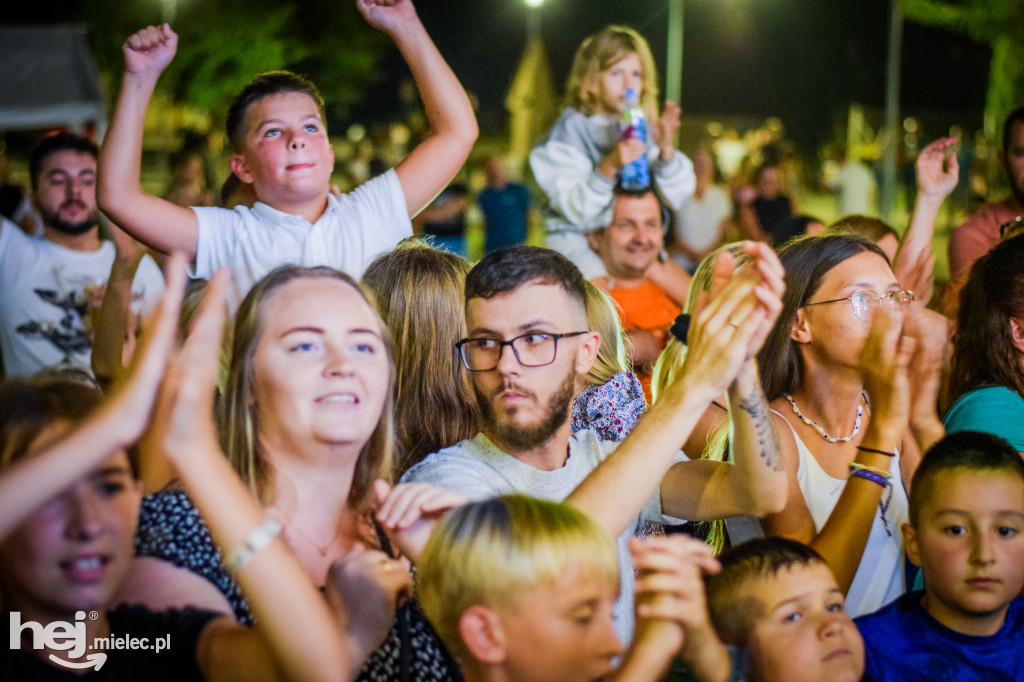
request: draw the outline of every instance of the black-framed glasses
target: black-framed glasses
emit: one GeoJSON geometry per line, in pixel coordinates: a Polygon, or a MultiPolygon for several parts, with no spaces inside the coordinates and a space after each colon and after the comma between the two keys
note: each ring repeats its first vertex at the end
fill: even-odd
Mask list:
{"type": "Polygon", "coordinates": [[[863,322],[871,322],[871,310],[880,305],[883,300],[895,307],[904,307],[917,300],[915,296],[910,290],[896,291],[881,295],[871,290],[858,290],[847,297],[810,303],[806,303],[803,307],[807,307],[849,301],[854,315],[863,322]]]}
{"type": "Polygon", "coordinates": [[[495,369],[498,365],[505,346],[510,346],[518,362],[525,367],[538,367],[551,364],[556,358],[558,341],[563,338],[587,334],[587,330],[567,333],[530,332],[508,340],[501,340],[489,337],[469,338],[461,340],[455,344],[464,365],[470,371],[489,371],[495,369]]]}

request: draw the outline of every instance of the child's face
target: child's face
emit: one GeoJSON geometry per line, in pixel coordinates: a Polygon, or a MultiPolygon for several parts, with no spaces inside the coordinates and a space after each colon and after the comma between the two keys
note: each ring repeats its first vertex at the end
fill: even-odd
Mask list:
{"type": "Polygon", "coordinates": [[[627,89],[633,88],[639,98],[643,90],[643,67],[639,56],[635,53],[629,53],[598,75],[598,112],[616,118],[623,108],[627,89]]]}
{"type": "Polygon", "coordinates": [[[754,665],[759,673],[756,678],[765,682],[780,681],[793,682],[826,680],[837,682],[861,680],[864,666],[864,647],[859,632],[844,610],[844,597],[828,567],[820,562],[804,566],[796,565],[780,570],[776,575],[755,580],[744,596],[753,600],[760,607],[753,617],[748,643],[754,665]]]}
{"type": "Polygon", "coordinates": [[[74,620],[67,615],[79,610],[105,610],[121,583],[133,554],[133,542],[141,496],[141,484],[132,477],[126,454],[120,452],[111,456],[98,467],[49,500],[11,533],[0,545],[0,575],[11,594],[5,594],[11,609],[21,611],[33,620],[74,620]]]}
{"type": "Polygon", "coordinates": [[[252,183],[259,200],[273,206],[287,208],[293,204],[326,194],[334,164],[334,153],[327,136],[326,129],[314,100],[306,94],[298,92],[286,92],[265,97],[252,104],[246,113],[244,150],[232,159],[232,169],[244,183],[252,183]]]}
{"type": "Polygon", "coordinates": [[[612,607],[618,595],[618,581],[601,581],[581,576],[579,571],[569,571],[552,584],[540,586],[519,597],[513,611],[500,615],[507,643],[505,666],[511,680],[529,680],[533,682],[582,682],[598,679],[612,672],[614,658],[623,652],[622,646],[612,626],[612,607]]]}
{"type": "Polygon", "coordinates": [[[920,507],[916,529],[908,525],[903,526],[906,549],[911,560],[924,570],[927,594],[924,606],[935,619],[952,629],[973,634],[980,622],[989,619],[997,631],[1001,627],[1007,606],[1024,586],[1024,484],[1018,476],[1008,472],[960,469],[940,471],[932,481],[930,498],[920,507]]]}

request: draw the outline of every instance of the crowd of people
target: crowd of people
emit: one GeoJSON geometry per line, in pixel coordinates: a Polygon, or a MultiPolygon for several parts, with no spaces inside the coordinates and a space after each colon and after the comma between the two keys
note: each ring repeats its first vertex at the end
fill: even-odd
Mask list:
{"type": "MultiPolygon", "coordinates": [[[[406,0],[356,0],[365,21],[390,36],[410,66],[430,131],[397,165],[344,195],[330,185],[334,159],[316,86],[289,71],[260,74],[231,102],[227,117],[234,201],[210,206],[194,155],[184,155],[168,198],[147,194],[140,182],[143,123],[157,79],[174,58],[178,37],[168,25],[146,27],[127,39],[121,91],[102,148],[71,133],[44,138],[31,157],[32,200],[42,219],[42,236],[30,237],[9,220],[0,225],[0,599],[10,646],[0,648],[0,678],[18,680],[126,679],[583,681],[588,680],[1024,680],[1024,236],[1019,235],[1024,188],[1024,107],[1006,118],[1002,157],[1013,196],[979,211],[954,236],[962,268],[934,301],[932,238],[939,208],[958,182],[953,139],[937,139],[917,157],[914,212],[904,230],[860,214],[808,229],[779,190],[779,168],[764,163],[753,185],[725,193],[714,188],[709,150],[688,157],[673,146],[680,109],[659,99],[651,50],[633,29],[609,26],[581,44],[569,79],[566,109],[529,161],[544,198],[547,248],[504,232],[474,264],[446,223],[465,198],[451,183],[477,139],[471,102],[406,0]],[[618,122],[630,89],[647,112],[649,140],[622,134],[618,122]],[[666,252],[665,235],[692,219],[709,221],[701,239],[666,252]],[[623,167],[642,159],[650,165],[649,187],[626,189],[618,182],[623,167]],[[733,217],[745,241],[719,244],[733,217]],[[112,242],[99,238],[100,210],[111,220],[112,242]],[[435,240],[414,238],[414,226],[435,225],[435,240]]],[[[494,158],[486,204],[518,210],[529,205],[494,158]]]]}

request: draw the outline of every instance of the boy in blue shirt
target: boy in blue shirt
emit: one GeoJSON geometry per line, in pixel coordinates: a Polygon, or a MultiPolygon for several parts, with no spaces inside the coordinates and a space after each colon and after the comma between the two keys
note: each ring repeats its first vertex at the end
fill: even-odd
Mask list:
{"type": "Polygon", "coordinates": [[[207,278],[221,266],[229,266],[242,295],[268,271],[282,264],[329,265],[358,278],[370,260],[413,232],[409,220],[446,186],[464,162],[477,136],[477,125],[468,97],[423,27],[410,0],[357,0],[357,7],[369,24],[391,36],[408,64],[418,86],[432,131],[395,169],[336,199],[328,191],[335,158],[325,128],[323,103],[312,82],[288,72],[273,72],[259,76],[237,96],[228,113],[228,134],[235,152],[230,168],[244,183],[251,184],[259,201],[250,209],[183,208],[147,193],[139,185],[144,117],[157,79],[175,56],[178,36],[166,25],[145,28],[128,38],[123,48],[126,67],[112,122],[100,155],[98,197],[101,208],[128,233],[160,252],[184,251],[194,263],[194,277],[207,278]]]}
{"type": "Polygon", "coordinates": [[[908,593],[877,612],[855,619],[866,644],[866,680],[955,679],[959,681],[1024,680],[1024,601],[1019,596],[1024,586],[1024,462],[1012,446],[995,435],[965,430],[944,437],[924,457],[913,478],[909,503],[910,522],[902,527],[907,555],[924,572],[925,590],[908,593]]]}

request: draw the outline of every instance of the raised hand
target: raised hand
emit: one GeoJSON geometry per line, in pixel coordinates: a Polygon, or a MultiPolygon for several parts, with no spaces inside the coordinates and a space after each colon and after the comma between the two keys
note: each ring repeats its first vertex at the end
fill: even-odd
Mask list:
{"type": "Polygon", "coordinates": [[[125,59],[126,73],[155,78],[160,75],[172,61],[177,49],[178,37],[167,23],[157,26],[149,26],[137,32],[128,38],[122,47],[125,59]]]}
{"type": "Polygon", "coordinates": [[[419,20],[411,0],[357,0],[357,8],[367,22],[372,26],[390,35],[403,26],[413,22],[418,24],[419,20]]]}
{"type": "Polygon", "coordinates": [[[951,147],[956,144],[957,138],[947,137],[938,139],[925,147],[920,153],[916,162],[918,192],[927,196],[941,200],[948,196],[957,185],[959,177],[958,159],[955,152],[947,154],[951,147]]]}
{"type": "MultiPolygon", "coordinates": [[[[643,639],[654,639],[661,648],[678,654],[693,670],[699,679],[727,679],[730,667],[728,655],[713,629],[707,608],[703,576],[717,573],[721,569],[709,546],[683,534],[651,538],[645,541],[634,538],[630,540],[630,549],[637,574],[635,589],[636,599],[637,631],[633,647],[643,647],[643,639]]],[[[632,668],[636,651],[631,651],[625,668],[632,668]]]]}
{"type": "Polygon", "coordinates": [[[415,562],[419,557],[439,517],[452,508],[466,504],[467,498],[462,494],[425,483],[400,484],[392,487],[382,480],[377,480],[373,486],[379,507],[377,514],[378,521],[385,527],[403,554],[415,562]]]}
{"type": "Polygon", "coordinates": [[[656,141],[659,147],[661,160],[666,162],[672,159],[674,155],[673,139],[680,126],[681,120],[681,111],[679,106],[673,101],[666,101],[664,109],[659,119],[657,130],[656,141]]]}
{"type": "Polygon", "coordinates": [[[717,396],[726,389],[736,376],[743,365],[750,357],[749,352],[755,334],[761,329],[767,315],[754,293],[755,283],[749,279],[736,277],[723,291],[704,306],[698,306],[698,312],[691,319],[687,345],[688,349],[683,369],[677,377],[677,381],[685,380],[705,385],[717,396]]]}

